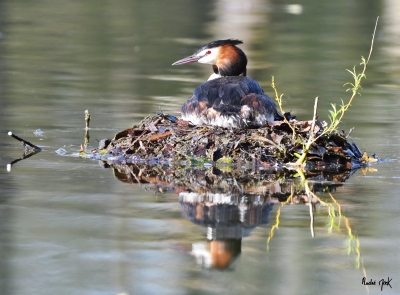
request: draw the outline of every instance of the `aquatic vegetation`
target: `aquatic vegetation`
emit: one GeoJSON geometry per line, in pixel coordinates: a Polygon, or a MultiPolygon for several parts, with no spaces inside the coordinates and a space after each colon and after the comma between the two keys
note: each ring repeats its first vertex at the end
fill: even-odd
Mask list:
{"type": "MultiPolygon", "coordinates": [[[[365,73],[372,53],[376,30],[379,18],[379,16],[376,21],[372,37],[369,54],[366,60],[362,55],[360,65],[363,66],[361,73],[357,73],[355,65],[352,70],[347,70],[351,75],[354,81],[345,83],[344,86],[349,85],[350,87],[345,91],[351,91],[352,95],[346,104],[342,99],[342,103],[338,109],[335,104],[332,104],[332,109],[329,116],[330,124],[326,124],[321,130],[314,130],[313,126],[315,125],[317,115],[318,97],[315,99],[314,112],[312,127],[309,132],[309,135],[307,139],[304,143],[303,150],[300,156],[294,164],[295,165],[302,165],[305,163],[308,153],[314,144],[322,137],[331,137],[338,133],[337,128],[342,121],[345,114],[347,112],[356,96],[361,88],[361,80],[366,77],[365,73]]],[[[282,103],[282,95],[279,96],[275,86],[274,77],[272,80],[272,87],[274,88],[278,104],[283,114],[282,103]]],[[[293,141],[297,138],[302,139],[304,138],[297,135],[296,131],[285,118],[285,122],[289,125],[293,132],[293,141]]]]}

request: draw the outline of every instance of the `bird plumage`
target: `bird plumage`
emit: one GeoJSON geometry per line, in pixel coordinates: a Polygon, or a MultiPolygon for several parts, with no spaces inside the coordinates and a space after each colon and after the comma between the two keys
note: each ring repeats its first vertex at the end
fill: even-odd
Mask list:
{"type": "Polygon", "coordinates": [[[250,127],[259,127],[265,125],[266,121],[274,121],[275,105],[269,97],[265,95],[262,89],[258,83],[250,77],[234,76],[229,76],[211,80],[196,88],[191,99],[190,99],[182,106],[182,119],[189,121],[196,125],[206,124],[207,125],[216,125],[224,127],[239,127],[243,128],[250,127]]]}

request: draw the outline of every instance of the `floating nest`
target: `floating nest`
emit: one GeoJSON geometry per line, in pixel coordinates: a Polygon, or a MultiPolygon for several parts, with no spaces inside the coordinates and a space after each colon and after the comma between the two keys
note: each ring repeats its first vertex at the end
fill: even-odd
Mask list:
{"type": "MultiPolygon", "coordinates": [[[[166,114],[160,113],[153,116],[147,116],[139,124],[116,134],[113,140],[106,139],[101,140],[98,149],[92,152],[102,154],[102,159],[111,164],[129,164],[184,165],[208,165],[231,166],[244,168],[249,167],[263,169],[285,167],[294,162],[303,152],[303,145],[311,134],[312,121],[299,121],[295,119],[290,119],[291,128],[286,121],[275,121],[262,128],[254,129],[226,128],[215,126],[195,126],[188,122],[166,114]],[[296,133],[294,138],[292,129],[293,127],[296,133]]],[[[306,171],[319,170],[339,171],[356,169],[367,165],[372,160],[361,152],[354,142],[348,139],[345,134],[341,132],[319,137],[307,153],[306,164],[306,171]]],[[[314,135],[318,136],[327,124],[321,121],[315,121],[314,135]]]]}

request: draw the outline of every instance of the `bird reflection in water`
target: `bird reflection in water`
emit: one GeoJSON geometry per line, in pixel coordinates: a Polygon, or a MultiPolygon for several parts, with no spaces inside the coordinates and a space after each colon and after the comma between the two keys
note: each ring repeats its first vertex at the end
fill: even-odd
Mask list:
{"type": "Polygon", "coordinates": [[[234,262],[241,252],[241,244],[242,238],[248,236],[251,230],[260,225],[268,223],[269,214],[272,209],[273,204],[268,197],[232,193],[228,194],[206,192],[208,193],[181,192],[179,195],[179,200],[183,208],[183,216],[196,224],[203,226],[207,228],[207,242],[199,242],[193,244],[192,254],[197,258],[198,264],[206,268],[226,269],[234,262]]]}

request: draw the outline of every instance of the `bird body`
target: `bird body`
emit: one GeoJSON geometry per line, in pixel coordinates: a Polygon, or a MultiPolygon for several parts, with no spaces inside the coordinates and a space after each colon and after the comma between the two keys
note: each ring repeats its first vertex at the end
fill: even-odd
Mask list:
{"type": "Polygon", "coordinates": [[[208,81],[196,88],[191,98],[182,106],[182,119],[191,122],[196,125],[215,125],[225,127],[251,128],[264,126],[268,122],[274,121],[275,116],[279,116],[275,104],[271,98],[265,94],[260,85],[254,80],[246,75],[247,58],[243,51],[234,45],[243,43],[238,40],[227,39],[229,40],[219,40],[211,42],[203,46],[192,55],[176,62],[172,65],[178,65],[196,62],[202,63],[211,64],[214,72],[210,77],[208,81]]]}
{"type": "Polygon", "coordinates": [[[210,80],[197,87],[194,92],[192,98],[185,103],[182,108],[182,119],[189,121],[196,125],[215,125],[225,127],[239,127],[243,128],[250,127],[259,127],[265,125],[265,121],[274,121],[275,103],[265,94],[259,84],[251,78],[240,76],[228,76],[210,80]]]}

